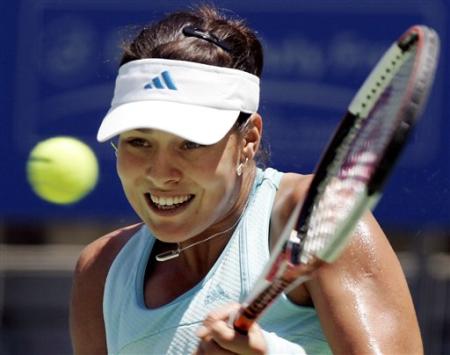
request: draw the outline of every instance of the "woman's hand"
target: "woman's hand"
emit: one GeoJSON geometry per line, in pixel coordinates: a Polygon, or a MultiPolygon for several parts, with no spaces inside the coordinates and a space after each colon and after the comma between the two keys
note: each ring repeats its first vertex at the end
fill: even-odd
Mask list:
{"type": "Polygon", "coordinates": [[[197,330],[197,336],[201,339],[195,355],[208,354],[267,354],[267,346],[260,327],[255,323],[249,330],[248,335],[242,335],[229,326],[230,318],[236,313],[239,308],[239,304],[231,304],[223,307],[208,314],[201,327],[197,330]]]}

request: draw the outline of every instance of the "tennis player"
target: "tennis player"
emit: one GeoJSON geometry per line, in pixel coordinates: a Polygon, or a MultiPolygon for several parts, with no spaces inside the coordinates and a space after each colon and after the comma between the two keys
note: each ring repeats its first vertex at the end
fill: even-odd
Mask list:
{"type": "Polygon", "coordinates": [[[246,335],[237,334],[228,324],[237,304],[245,298],[269,258],[272,249],[293,208],[303,198],[311,177],[257,167],[263,123],[258,111],[260,79],[263,63],[262,47],[254,32],[240,20],[226,18],[213,8],[205,6],[195,10],[170,14],[159,22],[144,28],[125,48],[110,109],[99,128],[98,141],[116,140],[117,169],[126,197],[142,222],[110,233],[87,246],[80,257],[75,272],[71,309],[71,334],[75,354],[250,354],[320,354],[325,353],[366,354],[413,354],[422,352],[421,338],[411,297],[400,265],[384,234],[372,216],[367,214],[357,227],[350,245],[335,263],[322,267],[314,278],[279,298],[246,335]]]}

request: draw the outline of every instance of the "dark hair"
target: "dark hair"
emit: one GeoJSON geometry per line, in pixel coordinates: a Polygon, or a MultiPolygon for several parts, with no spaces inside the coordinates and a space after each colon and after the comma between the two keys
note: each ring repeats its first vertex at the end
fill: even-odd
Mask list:
{"type": "Polygon", "coordinates": [[[172,13],[158,22],[143,28],[139,34],[129,43],[124,45],[121,65],[134,60],[146,58],[158,58],[182,60],[238,69],[251,73],[260,77],[262,72],[263,62],[263,53],[262,46],[255,33],[240,19],[227,19],[213,7],[205,5],[190,11],[180,11],[172,13]],[[229,51],[209,41],[193,36],[186,36],[182,30],[187,26],[193,26],[225,43],[229,47],[229,51]]]}
{"type": "MultiPolygon", "coordinates": [[[[263,66],[263,51],[262,46],[254,31],[250,29],[242,19],[236,19],[227,18],[212,6],[203,5],[192,10],[175,12],[168,15],[163,19],[140,30],[136,37],[123,45],[123,52],[120,65],[139,59],[150,58],[158,58],[191,61],[205,64],[242,70],[261,77],[263,66]],[[192,26],[220,42],[225,44],[226,48],[211,41],[194,36],[186,36],[182,30],[188,26],[192,26]]],[[[269,159],[269,153],[262,141],[256,158],[258,165],[265,166],[269,159]]],[[[251,115],[241,112],[236,123],[236,128],[242,128],[251,115]]]]}

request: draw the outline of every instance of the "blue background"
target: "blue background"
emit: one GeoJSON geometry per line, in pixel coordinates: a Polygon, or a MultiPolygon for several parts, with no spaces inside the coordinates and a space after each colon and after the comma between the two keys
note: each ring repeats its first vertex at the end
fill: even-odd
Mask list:
{"type": "MultiPolygon", "coordinates": [[[[1,156],[0,221],[0,354],[71,354],[68,324],[68,307],[73,269],[81,249],[86,243],[115,228],[138,220],[126,201],[115,171],[115,157],[110,145],[95,142],[97,129],[110,104],[120,54],[119,43],[133,35],[135,28],[160,18],[164,13],[188,6],[187,1],[137,0],[0,0],[0,152],[1,156]],[[100,161],[100,178],[96,189],[80,202],[69,206],[53,205],[35,196],[26,179],[26,162],[30,149],[41,140],[58,135],[75,136],[90,145],[100,161]]],[[[440,35],[442,44],[440,61],[429,103],[386,187],[384,196],[375,210],[376,216],[389,237],[404,269],[413,298],[422,332],[426,354],[450,354],[450,206],[449,73],[449,56],[448,49],[450,0],[219,0],[214,2],[228,14],[245,18],[258,33],[265,48],[265,69],[263,74],[261,110],[264,120],[264,139],[272,153],[271,165],[282,170],[308,173],[312,171],[324,147],[352,98],[378,59],[397,37],[413,24],[424,24],[434,28],[440,35]]]]}
{"type": "MultiPolygon", "coordinates": [[[[120,50],[120,41],[133,33],[134,26],[147,23],[174,9],[187,6],[181,1],[57,1],[24,0],[16,2],[2,1],[0,7],[0,36],[2,47],[0,56],[1,178],[0,214],[5,219],[21,220],[67,218],[136,219],[123,195],[115,170],[114,154],[109,146],[95,142],[96,130],[110,103],[120,50]],[[45,202],[33,193],[26,180],[26,159],[31,148],[39,141],[57,135],[75,136],[89,144],[98,156],[100,164],[100,180],[94,192],[77,204],[62,207],[45,202]]],[[[450,222],[449,107],[448,60],[449,4],[442,1],[324,1],[216,1],[217,6],[246,19],[257,31],[265,47],[265,69],[263,77],[261,110],[265,126],[265,141],[272,153],[271,165],[283,170],[305,173],[312,171],[325,145],[354,94],[386,48],[410,26],[419,23],[433,27],[440,35],[442,43],[441,59],[429,103],[386,189],[384,197],[374,212],[384,226],[409,230],[428,228],[448,229],[450,222]]]]}

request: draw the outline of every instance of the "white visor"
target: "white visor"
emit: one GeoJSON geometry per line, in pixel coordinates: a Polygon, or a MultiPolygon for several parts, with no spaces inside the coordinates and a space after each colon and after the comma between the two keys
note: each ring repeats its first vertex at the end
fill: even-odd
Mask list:
{"type": "Polygon", "coordinates": [[[136,60],[123,65],[120,69],[116,81],[114,96],[109,110],[102,122],[97,135],[98,141],[103,142],[123,132],[136,129],[154,129],[166,131],[193,142],[206,145],[213,144],[222,139],[235,123],[240,112],[251,114],[257,112],[259,101],[259,78],[245,71],[184,61],[151,58],[136,60]]]}

